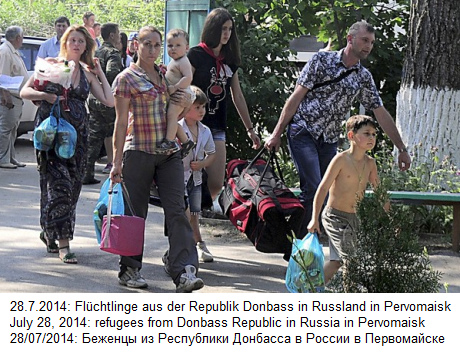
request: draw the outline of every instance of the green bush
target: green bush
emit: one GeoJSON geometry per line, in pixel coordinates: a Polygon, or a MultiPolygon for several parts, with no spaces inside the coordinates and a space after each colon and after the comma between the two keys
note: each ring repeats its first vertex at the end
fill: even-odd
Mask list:
{"type": "Polygon", "coordinates": [[[438,292],[441,287],[440,281],[441,273],[432,269],[427,251],[420,246],[418,240],[418,230],[414,222],[413,214],[407,209],[393,205],[388,213],[384,211],[384,205],[388,200],[387,189],[381,185],[370,197],[366,197],[359,203],[357,213],[360,220],[360,226],[355,253],[345,257],[346,269],[332,281],[328,287],[332,292],[405,293],[425,293],[438,292]]]}
{"type": "MultiPolygon", "coordinates": [[[[447,157],[440,161],[435,155],[435,149],[433,149],[431,157],[418,165],[412,165],[408,171],[404,172],[399,171],[394,161],[394,157],[389,146],[384,141],[379,144],[378,152],[374,153],[373,157],[376,159],[380,176],[384,185],[387,190],[400,191],[448,192],[453,193],[460,193],[460,177],[458,168],[452,164],[451,160],[447,157]]],[[[452,207],[444,206],[438,206],[422,205],[420,206],[403,206],[409,212],[413,213],[414,221],[419,224],[421,233],[436,233],[449,234],[452,232],[453,220],[453,211],[452,207]]],[[[417,149],[416,145],[411,153],[417,154],[417,149]]]]}

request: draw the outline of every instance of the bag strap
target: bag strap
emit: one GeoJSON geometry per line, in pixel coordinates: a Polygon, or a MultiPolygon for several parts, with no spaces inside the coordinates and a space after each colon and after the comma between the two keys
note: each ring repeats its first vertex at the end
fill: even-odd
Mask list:
{"type": "MultiPolygon", "coordinates": [[[[251,196],[252,201],[254,204],[255,197],[259,189],[262,182],[267,171],[269,166],[272,164],[274,159],[278,162],[277,159],[275,149],[272,149],[268,160],[260,176],[258,183],[251,196]]],[[[272,190],[265,191],[275,204],[275,207],[281,212],[281,205],[278,200],[277,196],[274,194],[272,190]]],[[[261,149],[253,160],[252,159],[246,168],[252,167],[252,166],[260,157],[263,154],[267,151],[263,146],[261,149]]],[[[277,163],[278,172],[280,173],[279,164],[277,163]]]]}
{"type": "MultiPolygon", "coordinates": [[[[267,162],[267,164],[271,164],[274,170],[276,167],[276,171],[277,171],[280,178],[284,185],[284,178],[280,167],[278,158],[274,149],[273,148],[270,152],[269,158],[267,162]]],[[[249,162],[246,168],[248,168],[252,167],[255,162],[265,153],[269,151],[264,147],[261,148],[261,149],[253,159],[249,161],[249,162]]]]}
{"type": "Polygon", "coordinates": [[[59,119],[61,116],[61,106],[59,103],[59,95],[58,97],[57,95],[56,100],[53,104],[51,108],[50,114],[53,114],[54,118],[55,117],[58,124],[59,126],[59,119]],[[56,111],[56,115],[55,113],[56,111]]]}
{"type": "Polygon", "coordinates": [[[262,147],[255,157],[251,160],[249,162],[246,168],[248,168],[252,167],[255,162],[267,151],[265,148],[266,147],[262,147]]]}
{"type": "MultiPolygon", "coordinates": [[[[105,233],[103,239],[104,237],[105,242],[108,242],[109,235],[111,222],[111,217],[112,201],[113,187],[114,185],[112,181],[110,181],[108,192],[109,198],[108,196],[107,216],[106,228],[105,233]]],[[[104,244],[107,245],[109,244],[104,244]]]]}
{"type": "Polygon", "coordinates": [[[312,91],[318,88],[338,82],[350,75],[350,74],[354,72],[358,72],[359,69],[358,68],[354,68],[350,70],[347,70],[337,77],[331,80],[315,84],[310,91],[312,91]]]}
{"type": "Polygon", "coordinates": [[[57,96],[56,100],[53,104],[51,110],[51,111],[53,114],[55,110],[57,114],[54,115],[57,121],[59,122],[60,115],[60,111],[59,96],[57,96]]]}
{"type": "MultiPolygon", "coordinates": [[[[108,192],[108,200],[107,213],[107,217],[106,234],[105,232],[106,238],[107,238],[109,234],[108,234],[110,227],[111,219],[112,211],[111,213],[113,196],[114,191],[113,189],[115,184],[111,181],[110,182],[108,192]]],[[[135,216],[134,209],[124,182],[121,182],[123,196],[125,200],[132,215],[135,216]]],[[[116,190],[115,193],[117,192],[116,190]]]]}
{"type": "Polygon", "coordinates": [[[121,183],[124,200],[125,200],[127,204],[129,209],[132,216],[136,216],[133,205],[130,199],[129,194],[124,182],[122,181],[121,183]]]}

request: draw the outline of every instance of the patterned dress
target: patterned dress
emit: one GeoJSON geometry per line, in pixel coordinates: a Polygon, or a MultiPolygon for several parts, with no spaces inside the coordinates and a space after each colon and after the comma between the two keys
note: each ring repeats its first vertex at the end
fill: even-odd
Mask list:
{"type": "MultiPolygon", "coordinates": [[[[47,152],[37,151],[37,159],[40,178],[41,197],[40,202],[40,224],[49,239],[73,239],[76,215],[76,207],[82,185],[82,179],[85,171],[87,151],[88,129],[88,116],[85,103],[89,93],[90,86],[82,69],[80,67],[80,80],[77,87],[71,87],[67,92],[67,98],[66,103],[69,111],[65,111],[61,100],[61,116],[73,125],[77,132],[77,142],[75,154],[71,159],[62,159],[56,156],[54,149],[47,152]]],[[[42,101],[37,113],[35,124],[38,125],[49,116],[52,104],[42,101]]],[[[55,93],[62,93],[62,86],[55,93]]]]}

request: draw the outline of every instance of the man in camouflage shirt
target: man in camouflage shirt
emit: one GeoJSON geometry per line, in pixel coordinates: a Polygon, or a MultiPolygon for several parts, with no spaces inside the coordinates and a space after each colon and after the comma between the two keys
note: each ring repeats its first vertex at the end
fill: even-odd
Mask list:
{"type": "MultiPolygon", "coordinates": [[[[89,126],[90,130],[89,135],[89,144],[86,171],[83,180],[83,184],[95,184],[101,182],[95,176],[95,164],[100,154],[105,138],[113,136],[114,124],[116,115],[115,108],[111,108],[104,105],[100,102],[92,95],[89,96],[89,105],[90,115],[89,126]]],[[[118,24],[113,23],[105,23],[101,29],[101,35],[104,41],[100,48],[95,52],[95,56],[100,60],[100,64],[110,85],[111,85],[117,75],[124,69],[120,52],[117,48],[120,43],[120,36],[118,24]]],[[[109,163],[106,167],[110,173],[111,161],[111,146],[108,155],[109,163]]]]}

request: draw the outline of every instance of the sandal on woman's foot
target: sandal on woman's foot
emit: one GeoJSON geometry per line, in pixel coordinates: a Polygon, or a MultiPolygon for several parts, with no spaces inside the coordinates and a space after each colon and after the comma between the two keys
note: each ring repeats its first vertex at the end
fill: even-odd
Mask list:
{"type": "MultiPolygon", "coordinates": [[[[64,263],[69,264],[77,264],[78,262],[75,253],[67,252],[63,257],[60,253],[59,256],[60,260],[64,263]]],[[[59,250],[65,249],[69,249],[69,246],[65,246],[63,247],[59,247],[59,250]]]]}
{"type": "Polygon", "coordinates": [[[50,240],[46,238],[45,233],[46,232],[42,231],[39,237],[41,241],[45,244],[48,253],[58,253],[59,251],[58,245],[56,244],[54,240],[50,240]]]}

